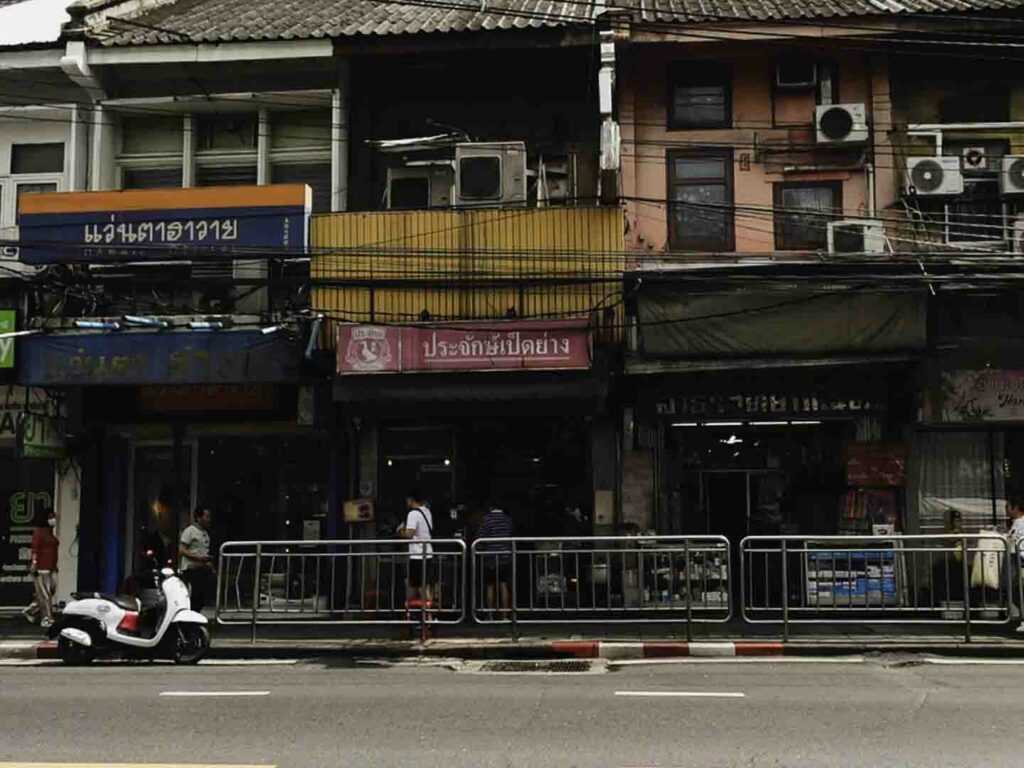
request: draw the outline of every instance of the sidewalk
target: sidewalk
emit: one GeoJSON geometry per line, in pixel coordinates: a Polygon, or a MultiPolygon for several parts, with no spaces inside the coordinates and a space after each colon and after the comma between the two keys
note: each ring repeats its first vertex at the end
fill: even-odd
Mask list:
{"type": "MultiPolygon", "coordinates": [[[[441,657],[471,659],[522,658],[655,658],[701,656],[828,656],[873,653],[926,653],[944,655],[1024,658],[1024,638],[1009,627],[976,627],[969,642],[946,627],[919,627],[901,634],[885,628],[797,627],[783,643],[775,626],[727,625],[695,626],[693,641],[687,641],[685,627],[601,625],[557,625],[520,627],[516,638],[509,627],[463,625],[439,628],[428,641],[401,639],[402,627],[338,627],[334,626],[260,627],[254,644],[248,628],[211,625],[212,639],[211,658],[229,659],[341,657],[441,657]]],[[[0,659],[53,658],[56,652],[52,643],[43,643],[39,629],[18,618],[0,617],[0,659]]]]}

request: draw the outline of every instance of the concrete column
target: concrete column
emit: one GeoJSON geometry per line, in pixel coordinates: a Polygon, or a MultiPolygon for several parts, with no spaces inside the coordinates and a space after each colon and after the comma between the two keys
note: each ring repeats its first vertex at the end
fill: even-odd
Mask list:
{"type": "Polygon", "coordinates": [[[114,176],[115,133],[110,115],[103,105],[97,103],[93,108],[93,118],[91,150],[90,155],[91,175],[90,188],[95,191],[114,189],[114,176]]]}
{"type": "Polygon", "coordinates": [[[57,515],[58,523],[57,535],[60,540],[58,564],[59,569],[56,600],[61,601],[69,601],[71,593],[78,590],[78,559],[80,544],[78,535],[80,518],[81,480],[81,467],[76,461],[72,460],[65,464],[58,463],[58,468],[55,474],[54,508],[57,515]]]}
{"type": "Polygon", "coordinates": [[[593,521],[594,534],[599,535],[612,532],[616,521],[616,506],[619,475],[618,456],[618,431],[614,420],[607,415],[593,417],[591,424],[591,459],[594,496],[593,511],[593,521]]]}
{"type": "Polygon", "coordinates": [[[351,94],[349,61],[341,60],[339,64],[337,89],[332,93],[332,111],[331,115],[332,135],[332,178],[331,211],[336,212],[348,210],[349,142],[349,121],[351,94]]]}

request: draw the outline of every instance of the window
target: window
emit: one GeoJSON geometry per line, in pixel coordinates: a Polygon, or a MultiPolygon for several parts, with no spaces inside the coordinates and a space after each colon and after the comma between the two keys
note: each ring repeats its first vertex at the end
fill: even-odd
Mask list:
{"type": "Polygon", "coordinates": [[[11,149],[11,174],[64,173],[64,143],[47,143],[45,144],[12,144],[11,149]]]}
{"type": "Polygon", "coordinates": [[[318,213],[331,212],[331,166],[330,162],[320,164],[281,164],[273,166],[271,182],[276,184],[289,183],[298,183],[310,185],[312,191],[312,213],[318,213]]]}
{"type": "Polygon", "coordinates": [[[823,249],[827,247],[827,221],[840,217],[842,209],[842,182],[814,182],[810,183],[784,183],[775,185],[774,193],[775,247],[779,250],[808,250],[823,249]]]}
{"type": "Polygon", "coordinates": [[[731,100],[731,74],[728,70],[703,62],[693,62],[685,65],[678,65],[671,70],[669,81],[669,113],[668,126],[672,129],[727,128],[732,125],[731,100]]]}
{"type": "Polygon", "coordinates": [[[213,115],[198,115],[196,119],[197,151],[214,151],[255,150],[257,143],[257,116],[253,114],[215,114],[213,115]]]}
{"type": "Polygon", "coordinates": [[[946,204],[948,242],[969,242],[1000,241],[1004,240],[1004,216],[1003,201],[1000,196],[999,184],[996,178],[965,180],[964,192],[946,204]]]}
{"type": "Polygon", "coordinates": [[[20,212],[20,206],[21,196],[26,193],[37,193],[54,192],[58,191],[58,187],[57,183],[26,183],[17,185],[17,209],[16,213],[20,212]]]}
{"type": "Polygon", "coordinates": [[[122,175],[122,189],[154,189],[182,187],[182,170],[180,166],[175,168],[161,169],[124,169],[122,175]]]}
{"type": "Polygon", "coordinates": [[[497,156],[476,156],[459,159],[459,190],[462,199],[481,200],[493,199],[501,197],[501,159],[497,156]]]}
{"type": "Polygon", "coordinates": [[[734,248],[733,225],[732,150],[709,149],[692,151],[673,151],[669,153],[669,231],[670,245],[674,250],[726,251],[734,248]]]}

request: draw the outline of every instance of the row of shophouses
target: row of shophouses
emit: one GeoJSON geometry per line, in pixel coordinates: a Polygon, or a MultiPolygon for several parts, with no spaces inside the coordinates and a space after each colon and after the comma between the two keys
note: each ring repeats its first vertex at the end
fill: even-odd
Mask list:
{"type": "Polygon", "coordinates": [[[957,509],[970,530],[1005,524],[1005,499],[1024,487],[1024,304],[1020,292],[1018,200],[1024,199],[1024,80],[1018,75],[1024,16],[1014,0],[867,2],[510,2],[456,3],[79,0],[57,36],[0,48],[0,515],[0,606],[22,605],[28,598],[26,543],[35,514],[51,503],[59,513],[62,597],[77,588],[115,589],[147,541],[172,539],[193,506],[211,505],[217,541],[390,536],[410,485],[425,489],[441,534],[468,534],[487,503],[511,509],[520,534],[542,536],[627,533],[866,533],[881,523],[909,533],[942,531],[957,509]]]}

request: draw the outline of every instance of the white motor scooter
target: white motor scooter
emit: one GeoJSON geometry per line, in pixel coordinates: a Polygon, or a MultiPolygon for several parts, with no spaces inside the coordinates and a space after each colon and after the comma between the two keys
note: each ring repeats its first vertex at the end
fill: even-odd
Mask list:
{"type": "Polygon", "coordinates": [[[50,638],[57,638],[59,656],[65,663],[74,665],[87,664],[99,656],[108,655],[147,659],[168,658],[179,664],[195,664],[204,656],[210,645],[206,616],[192,610],[187,586],[170,568],[156,569],[155,564],[150,574],[149,588],[140,590],[143,600],[130,596],[95,593],[76,593],[48,632],[50,638]]]}

